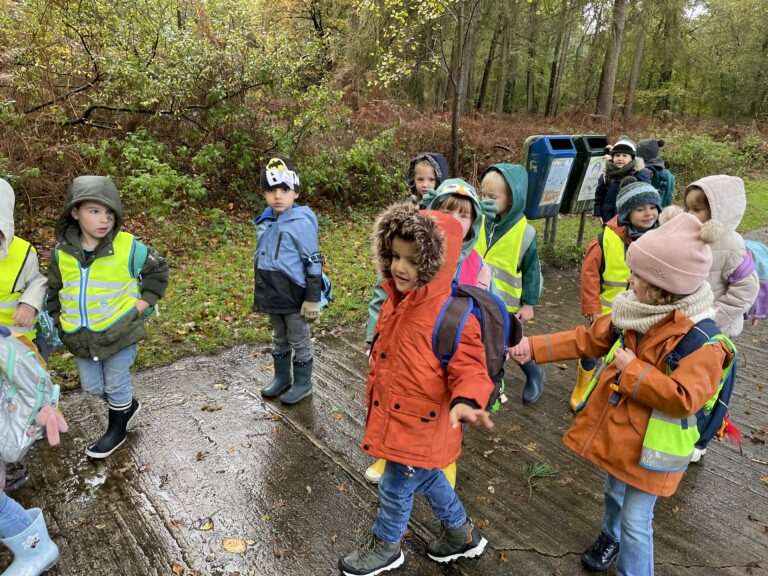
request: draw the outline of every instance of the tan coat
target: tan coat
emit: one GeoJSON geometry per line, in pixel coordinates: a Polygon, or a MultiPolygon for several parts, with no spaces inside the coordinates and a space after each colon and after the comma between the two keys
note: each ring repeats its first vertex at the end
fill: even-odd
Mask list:
{"type": "MultiPolygon", "coordinates": [[[[697,412],[716,392],[723,366],[731,356],[727,348],[722,342],[706,346],[686,356],[670,376],[665,375],[664,359],[675,347],[692,326],[692,322],[678,311],[673,311],[656,324],[637,343],[637,333],[631,330],[625,331],[625,348],[633,351],[638,356],[620,373],[614,364],[607,366],[584,409],[578,414],[564,438],[564,443],[577,454],[633,487],[661,496],[668,496],[674,493],[682,477],[683,472],[671,473],[648,470],[639,465],[643,440],[653,407],[675,417],[684,418],[697,412]],[[619,401],[611,403],[613,392],[610,385],[618,375],[619,401]]],[[[588,357],[601,357],[607,353],[615,341],[610,315],[598,318],[589,329],[581,326],[569,331],[529,338],[533,356],[538,363],[588,357]]]]}

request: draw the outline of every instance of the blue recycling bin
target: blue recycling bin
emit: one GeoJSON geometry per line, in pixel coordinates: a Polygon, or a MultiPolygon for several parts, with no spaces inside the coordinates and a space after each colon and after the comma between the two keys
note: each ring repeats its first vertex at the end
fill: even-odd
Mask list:
{"type": "Polygon", "coordinates": [[[576,148],[570,136],[540,136],[530,143],[527,148],[524,164],[528,173],[528,193],[525,214],[528,219],[535,219],[553,217],[557,215],[560,210],[564,192],[576,157],[576,148]]]}

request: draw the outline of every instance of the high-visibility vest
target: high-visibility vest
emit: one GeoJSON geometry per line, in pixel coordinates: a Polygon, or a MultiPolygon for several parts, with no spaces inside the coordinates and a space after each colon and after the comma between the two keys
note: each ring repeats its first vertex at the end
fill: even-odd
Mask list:
{"type": "Polygon", "coordinates": [[[625,254],[626,246],[622,238],[614,232],[611,228],[606,226],[603,231],[602,240],[603,259],[605,265],[601,275],[601,287],[600,298],[602,315],[610,314],[613,303],[617,295],[627,290],[630,271],[625,260],[625,254]]]}
{"type": "Polygon", "coordinates": [[[83,328],[96,332],[101,332],[107,330],[133,309],[140,295],[137,280],[131,269],[131,259],[135,245],[134,235],[124,232],[118,232],[113,241],[113,254],[96,258],[88,268],[83,268],[75,257],[63,251],[57,251],[63,287],[59,293],[61,308],[60,318],[62,329],[68,334],[83,328]]]}
{"type": "Polygon", "coordinates": [[[488,247],[484,223],[480,228],[480,234],[475,249],[490,268],[494,283],[498,291],[498,295],[504,302],[508,311],[513,313],[519,310],[521,305],[522,287],[522,277],[521,264],[523,255],[522,246],[528,220],[523,216],[517,223],[492,246],[488,247]]]}
{"type": "Polygon", "coordinates": [[[29,327],[14,326],[13,315],[23,294],[21,291],[13,291],[30,252],[36,253],[34,247],[28,242],[18,237],[14,236],[9,244],[7,257],[0,260],[0,325],[9,326],[13,332],[22,333],[30,332],[35,328],[34,324],[29,327]]]}

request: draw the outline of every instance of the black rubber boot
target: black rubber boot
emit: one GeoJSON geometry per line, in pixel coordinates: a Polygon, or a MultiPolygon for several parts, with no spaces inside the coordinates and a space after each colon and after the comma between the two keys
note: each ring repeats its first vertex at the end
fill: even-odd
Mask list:
{"type": "Polygon", "coordinates": [[[604,533],[601,533],[596,542],[582,554],[581,559],[582,565],[588,570],[595,572],[602,572],[607,571],[616,558],[619,552],[620,544],[614,541],[604,533]]]}
{"type": "Polygon", "coordinates": [[[262,397],[267,398],[274,398],[281,395],[289,389],[291,385],[291,361],[292,351],[281,354],[273,354],[274,366],[274,377],[270,383],[261,390],[262,397]]]}
{"type": "Polygon", "coordinates": [[[86,455],[92,458],[99,459],[105,458],[109,456],[124,443],[127,433],[126,431],[128,422],[131,418],[138,410],[138,401],[136,409],[132,400],[132,404],[127,408],[121,409],[114,409],[111,405],[109,408],[108,425],[106,433],[98,440],[90,445],[86,449],[86,455]]]}
{"type": "Polygon", "coordinates": [[[312,383],[311,378],[312,374],[313,360],[311,359],[305,362],[293,362],[293,373],[294,375],[293,384],[289,390],[280,397],[280,402],[287,405],[291,405],[296,404],[312,393],[312,383]]]}
{"type": "MultiPolygon", "coordinates": [[[[5,485],[3,490],[7,493],[20,487],[28,481],[28,471],[26,467],[23,463],[19,462],[17,463],[11,463],[5,464],[5,485]]],[[[1,462],[0,465],[4,465],[1,462]]]]}
{"type": "Polygon", "coordinates": [[[522,393],[522,399],[523,403],[534,403],[539,400],[543,391],[544,373],[544,369],[533,360],[531,360],[526,363],[520,365],[526,377],[526,381],[522,393]]]}

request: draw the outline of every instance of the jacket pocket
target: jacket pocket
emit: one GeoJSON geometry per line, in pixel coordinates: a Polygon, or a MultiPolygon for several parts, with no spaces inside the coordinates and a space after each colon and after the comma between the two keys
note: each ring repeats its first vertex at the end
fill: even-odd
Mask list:
{"type": "Polygon", "coordinates": [[[639,403],[630,399],[627,399],[627,413],[630,424],[639,436],[640,438],[644,437],[646,432],[650,415],[650,409],[639,403]]]}
{"type": "Polygon", "coordinates": [[[143,321],[139,316],[138,308],[132,307],[124,316],[108,329],[103,332],[97,333],[96,341],[99,346],[109,346],[119,341],[132,333],[139,327],[143,325],[143,321]]]}
{"type": "Polygon", "coordinates": [[[384,445],[389,449],[402,453],[425,457],[431,454],[433,450],[434,438],[438,429],[438,423],[440,415],[441,404],[428,399],[399,394],[392,394],[388,402],[388,421],[384,441],[384,445]]]}

